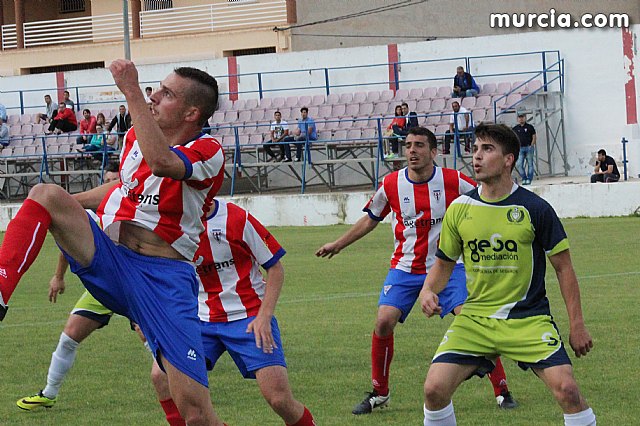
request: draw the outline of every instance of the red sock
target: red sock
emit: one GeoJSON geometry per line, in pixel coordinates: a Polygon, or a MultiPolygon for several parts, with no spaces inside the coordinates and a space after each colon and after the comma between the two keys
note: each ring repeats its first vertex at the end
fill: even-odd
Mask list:
{"type": "Polygon", "coordinates": [[[302,417],[295,423],[291,425],[286,424],[288,425],[286,426],[316,426],[316,424],[312,415],[309,410],[305,407],[304,406],[304,411],[302,417]]]}
{"type": "Polygon", "coordinates": [[[492,384],[494,391],[496,397],[505,392],[509,392],[506,379],[506,375],[500,358],[498,357],[496,361],[496,365],[494,369],[488,376],[492,384]]]}
{"type": "Polygon", "coordinates": [[[166,419],[170,426],[186,426],[186,422],[182,418],[179,412],[177,407],[174,402],[171,398],[165,400],[159,401],[166,415],[166,419]]]}
{"type": "Polygon", "coordinates": [[[374,332],[372,336],[372,346],[371,350],[372,366],[372,381],[374,389],[379,395],[388,395],[389,391],[389,369],[393,356],[394,338],[393,334],[385,337],[380,337],[374,332]]]}
{"type": "Polygon", "coordinates": [[[5,305],[9,300],[23,274],[27,271],[37,256],[42,246],[51,222],[51,217],[48,211],[41,205],[35,201],[27,198],[14,219],[9,222],[5,236],[0,249],[0,292],[5,305]]]}

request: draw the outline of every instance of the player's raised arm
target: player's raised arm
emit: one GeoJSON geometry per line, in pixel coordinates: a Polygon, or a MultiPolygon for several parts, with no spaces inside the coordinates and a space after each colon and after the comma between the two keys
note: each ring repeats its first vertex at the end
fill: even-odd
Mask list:
{"type": "Polygon", "coordinates": [[[319,257],[328,257],[330,258],[337,254],[343,249],[364,236],[373,230],[379,222],[366,215],[361,218],[344,234],[334,242],[327,243],[316,251],[315,255],[319,257]]]}
{"type": "Polygon", "coordinates": [[[569,342],[577,357],[584,356],[590,351],[593,346],[593,341],[585,325],[582,311],[579,284],[574,270],[572,264],[569,249],[548,257],[556,272],[564,302],[567,310],[570,328],[569,342]]]}
{"type": "Polygon", "coordinates": [[[264,353],[272,353],[277,347],[274,341],[271,327],[271,323],[284,281],[284,269],[282,263],[279,261],[266,270],[267,275],[265,291],[263,300],[257,315],[253,321],[247,326],[247,333],[253,332],[255,336],[256,346],[263,349],[264,353]]]}
{"type": "Polygon", "coordinates": [[[436,314],[440,314],[442,309],[439,303],[439,299],[437,295],[439,293],[445,288],[453,270],[455,265],[455,261],[446,261],[440,258],[436,258],[435,262],[429,271],[426,278],[419,296],[421,308],[424,314],[429,318],[436,314]]]}

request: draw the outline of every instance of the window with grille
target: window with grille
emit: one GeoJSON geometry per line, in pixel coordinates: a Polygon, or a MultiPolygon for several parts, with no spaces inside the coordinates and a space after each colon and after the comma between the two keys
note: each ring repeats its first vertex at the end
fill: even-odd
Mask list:
{"type": "Polygon", "coordinates": [[[144,11],[160,10],[173,8],[173,0],[143,0],[143,7],[144,11]]]}
{"type": "Polygon", "coordinates": [[[59,13],[68,13],[85,12],[85,0],[59,0],[59,13]]]}

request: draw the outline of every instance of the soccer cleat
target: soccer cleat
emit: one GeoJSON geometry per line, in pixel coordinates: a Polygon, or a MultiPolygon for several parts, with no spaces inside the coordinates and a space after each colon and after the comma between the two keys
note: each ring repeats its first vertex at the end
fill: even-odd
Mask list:
{"type": "Polygon", "coordinates": [[[498,396],[496,398],[497,403],[499,408],[504,409],[513,409],[519,406],[518,405],[518,404],[513,397],[509,391],[507,391],[502,393],[498,396]]]}
{"type": "Polygon", "coordinates": [[[383,408],[388,405],[390,398],[390,394],[383,396],[380,395],[374,390],[368,394],[362,402],[355,406],[352,412],[355,415],[367,414],[371,413],[374,408],[383,408]]]}
{"type": "Polygon", "coordinates": [[[30,411],[35,409],[39,407],[50,408],[56,403],[57,398],[50,399],[42,394],[41,390],[38,394],[22,398],[16,402],[18,407],[24,410],[30,411]]]}
{"type": "Polygon", "coordinates": [[[8,306],[5,304],[1,293],[0,294],[0,320],[1,322],[4,318],[8,309],[8,306]]]}

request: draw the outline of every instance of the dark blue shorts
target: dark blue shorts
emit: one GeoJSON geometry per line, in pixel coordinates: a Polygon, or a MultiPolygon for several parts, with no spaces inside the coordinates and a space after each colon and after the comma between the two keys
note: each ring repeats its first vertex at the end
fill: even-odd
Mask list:
{"type": "Polygon", "coordinates": [[[256,318],[250,317],[245,319],[222,323],[201,322],[202,339],[207,359],[207,368],[212,370],[220,356],[227,350],[244,378],[255,379],[255,371],[271,366],[282,366],[286,368],[286,364],[278,324],[275,316],[271,321],[271,328],[276,348],[270,353],[264,353],[262,349],[256,347],[254,333],[246,333],[247,325],[256,318]]]}
{"type": "Polygon", "coordinates": [[[202,344],[200,323],[197,315],[198,309],[198,285],[193,264],[184,261],[140,255],[124,246],[115,244],[93,220],[89,220],[94,236],[95,254],[90,266],[83,268],[66,253],[63,252],[70,264],[71,271],[79,277],[88,291],[107,308],[130,319],[139,325],[157,359],[160,353],[177,369],[203,385],[208,386],[205,357],[202,344]]]}
{"type": "MultiPolygon", "coordinates": [[[[401,270],[394,269],[390,269],[382,288],[379,300],[378,305],[392,306],[398,308],[402,313],[399,322],[404,322],[411,311],[419,295],[427,275],[425,274],[411,274],[401,270]]],[[[442,318],[447,314],[452,312],[454,308],[464,303],[468,295],[466,287],[466,276],[463,264],[457,263],[454,268],[450,278],[444,290],[438,294],[440,306],[442,307],[442,311],[440,315],[442,318]]]]}

